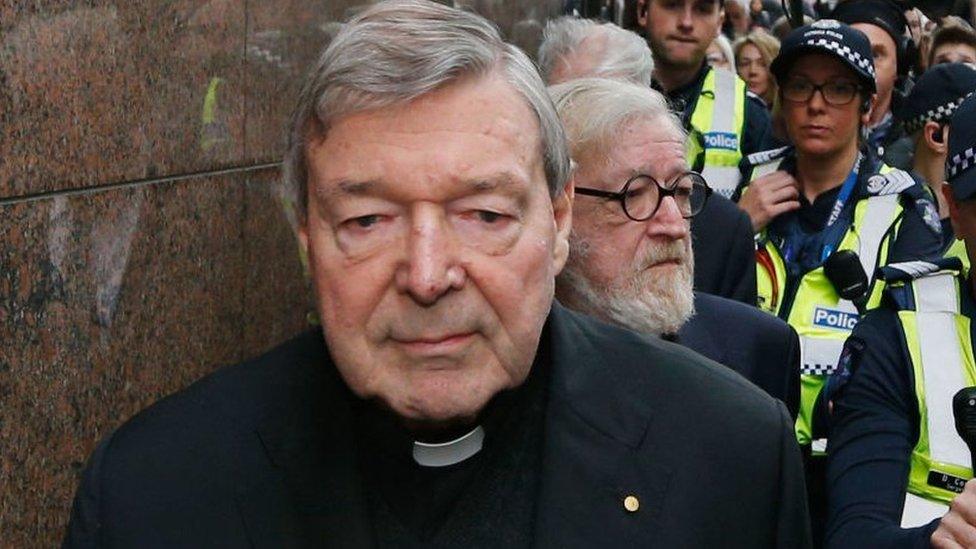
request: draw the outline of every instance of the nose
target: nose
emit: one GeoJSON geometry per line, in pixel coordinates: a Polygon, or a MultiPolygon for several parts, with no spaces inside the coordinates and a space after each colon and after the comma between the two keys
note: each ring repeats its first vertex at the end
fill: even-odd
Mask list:
{"type": "Polygon", "coordinates": [[[807,106],[808,110],[818,112],[824,111],[827,105],[823,89],[816,89],[808,101],[807,106]]]}
{"type": "Polygon", "coordinates": [[[466,276],[465,271],[458,259],[458,244],[441,211],[432,207],[420,207],[412,216],[409,236],[405,246],[403,258],[396,272],[396,285],[399,292],[407,295],[420,305],[427,306],[432,305],[449,292],[463,288],[466,276]]]}
{"type": "Polygon", "coordinates": [[[668,196],[663,198],[661,203],[658,209],[650,219],[646,221],[645,234],[650,237],[663,238],[673,240],[678,240],[687,237],[689,233],[689,221],[683,218],[679,207],[673,197],[668,196]]]}
{"type": "Polygon", "coordinates": [[[679,17],[678,22],[679,29],[690,32],[693,28],[693,2],[686,2],[679,17]]]}

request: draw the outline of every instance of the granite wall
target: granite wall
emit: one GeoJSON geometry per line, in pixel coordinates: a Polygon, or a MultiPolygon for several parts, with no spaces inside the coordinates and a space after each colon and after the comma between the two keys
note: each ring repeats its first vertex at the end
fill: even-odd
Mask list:
{"type": "MultiPolygon", "coordinates": [[[[97,441],[145,405],[184,386],[217,367],[260,353],[303,329],[309,304],[288,209],[277,190],[285,121],[296,92],[297,80],[356,0],[158,0],[142,2],[95,0],[8,0],[0,4],[0,547],[53,546],[61,537],[80,470],[97,441]]],[[[512,40],[534,53],[545,19],[560,12],[562,0],[467,0],[459,2],[492,18],[512,40]]]]}

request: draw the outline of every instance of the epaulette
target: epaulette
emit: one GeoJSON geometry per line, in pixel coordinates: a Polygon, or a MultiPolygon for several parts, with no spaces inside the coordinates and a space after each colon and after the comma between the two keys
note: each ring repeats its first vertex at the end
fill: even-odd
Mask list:
{"type": "Polygon", "coordinates": [[[785,146],[779,148],[756,152],[746,156],[747,163],[751,166],[756,166],[767,163],[771,161],[785,157],[792,148],[791,146],[785,146]]]}
{"type": "Polygon", "coordinates": [[[915,178],[909,173],[902,170],[894,169],[886,173],[873,175],[867,180],[866,190],[869,195],[876,196],[883,196],[897,194],[901,193],[910,189],[918,184],[915,178]]]}
{"type": "Polygon", "coordinates": [[[924,182],[918,179],[912,174],[903,170],[893,169],[883,174],[878,174],[870,177],[867,182],[866,191],[869,196],[882,196],[898,194],[902,195],[903,204],[910,204],[917,212],[927,227],[931,230],[934,235],[941,236],[942,232],[941,221],[935,204],[926,188],[924,182]]]}
{"type": "Polygon", "coordinates": [[[949,275],[957,277],[964,267],[958,257],[946,257],[925,261],[916,261],[893,263],[878,269],[876,276],[886,282],[884,303],[895,310],[907,311],[916,309],[916,298],[911,282],[925,277],[949,275]]]}
{"type": "Polygon", "coordinates": [[[894,263],[878,268],[877,277],[888,283],[901,282],[906,282],[943,271],[961,272],[963,267],[961,260],[956,257],[942,257],[927,261],[913,261],[894,263]]]}

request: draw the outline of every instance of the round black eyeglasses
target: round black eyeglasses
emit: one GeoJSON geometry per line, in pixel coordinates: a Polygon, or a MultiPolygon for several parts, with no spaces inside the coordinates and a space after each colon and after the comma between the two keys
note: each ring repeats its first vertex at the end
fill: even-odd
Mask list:
{"type": "Polygon", "coordinates": [[[574,188],[577,194],[604,198],[620,202],[626,216],[631,220],[640,222],[645,221],[654,216],[664,198],[669,196],[673,198],[683,218],[689,219],[700,213],[712,191],[701,174],[691,171],[682,174],[665,186],[649,175],[639,174],[630,178],[620,192],[609,192],[596,189],[580,187],[574,188]]]}

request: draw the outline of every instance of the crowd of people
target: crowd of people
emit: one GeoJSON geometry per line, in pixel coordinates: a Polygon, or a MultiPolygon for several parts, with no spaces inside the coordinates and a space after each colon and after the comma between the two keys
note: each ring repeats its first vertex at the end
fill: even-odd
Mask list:
{"type": "Polygon", "coordinates": [[[321,325],[260,358],[225,369],[145,411],[108,437],[93,454],[76,497],[66,547],[164,546],[615,547],[976,547],[976,483],[958,393],[976,384],[976,285],[968,270],[976,249],[976,43],[970,11],[936,19],[892,0],[805,3],[804,25],[792,29],[779,3],[756,0],[636,0],[636,29],[570,15],[548,22],[535,64],[478,15],[423,0],[385,0],[347,22],[308,74],[291,126],[283,177],[301,199],[299,236],[309,264],[321,325]]]}

